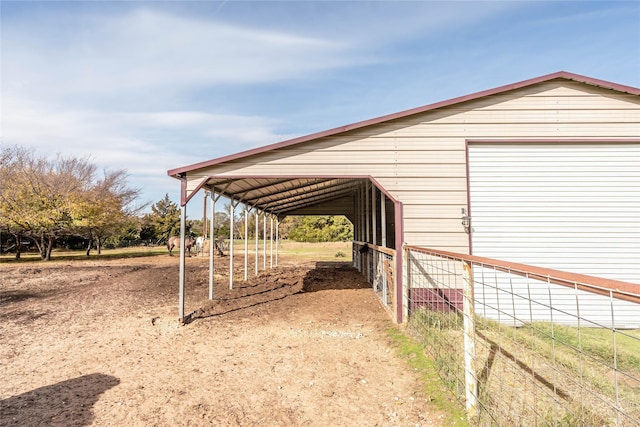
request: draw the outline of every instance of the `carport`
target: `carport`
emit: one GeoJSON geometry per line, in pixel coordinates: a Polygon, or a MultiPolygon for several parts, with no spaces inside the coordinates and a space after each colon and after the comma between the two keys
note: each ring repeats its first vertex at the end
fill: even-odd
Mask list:
{"type": "MultiPolygon", "coordinates": [[[[275,225],[276,259],[277,266],[277,246],[279,222],[289,215],[345,215],[354,225],[353,259],[354,265],[376,288],[383,304],[395,321],[402,322],[402,305],[394,302],[402,300],[401,274],[393,274],[392,271],[401,271],[401,255],[395,251],[395,241],[401,241],[401,222],[393,219],[401,216],[402,208],[372,177],[363,175],[343,176],[324,175],[304,176],[291,176],[287,175],[267,176],[212,174],[212,166],[226,163],[230,158],[222,158],[217,160],[168,171],[169,175],[181,180],[181,239],[179,285],[179,319],[182,324],[188,322],[190,314],[185,313],[184,301],[185,279],[185,253],[184,248],[186,209],[187,203],[201,190],[205,192],[209,201],[210,230],[214,230],[215,204],[221,196],[229,199],[232,211],[231,222],[237,209],[241,209],[245,219],[244,280],[248,278],[247,260],[249,256],[247,220],[249,214],[255,216],[256,237],[262,234],[266,243],[268,237],[273,242],[275,225]],[[378,257],[385,260],[378,263],[378,257]],[[203,168],[208,172],[203,175],[203,168]]],[[[209,298],[213,299],[214,250],[209,250],[209,298]]],[[[229,256],[229,288],[233,289],[233,239],[230,239],[229,256]]],[[[255,275],[259,269],[258,239],[256,239],[255,254],[255,275]]],[[[267,269],[266,261],[267,256],[265,243],[262,268],[267,269]]],[[[236,158],[248,155],[240,153],[236,158]]]]}
{"type": "MultiPolygon", "coordinates": [[[[340,127],[167,171],[170,176],[180,180],[182,208],[201,189],[211,194],[211,201],[222,196],[229,198],[234,208],[243,205],[255,215],[275,221],[276,233],[278,221],[288,215],[345,215],[354,223],[353,264],[365,275],[396,322],[406,321],[410,291],[401,285],[410,282],[410,269],[402,267],[412,256],[402,248],[411,245],[459,254],[483,256],[609,278],[613,271],[626,274],[617,280],[638,281],[637,197],[640,150],[638,113],[640,89],[562,71],[340,127]],[[612,255],[604,258],[603,247],[612,255]]],[[[419,288],[428,289],[433,285],[425,282],[419,288]]]]}

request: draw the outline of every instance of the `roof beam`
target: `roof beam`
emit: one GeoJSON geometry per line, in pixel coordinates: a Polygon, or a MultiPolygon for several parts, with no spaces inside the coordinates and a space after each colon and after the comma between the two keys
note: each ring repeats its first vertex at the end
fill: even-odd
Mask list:
{"type": "Polygon", "coordinates": [[[287,202],[273,207],[273,210],[284,213],[293,210],[306,206],[313,206],[325,202],[341,198],[354,192],[352,188],[346,188],[329,193],[322,193],[312,197],[307,197],[303,199],[293,200],[287,202]]]}
{"type": "Polygon", "coordinates": [[[314,190],[303,188],[299,189],[297,193],[283,196],[277,199],[264,203],[265,208],[271,208],[285,204],[289,201],[305,200],[315,196],[316,195],[329,193],[346,187],[349,188],[356,186],[358,184],[351,184],[355,181],[346,180],[341,180],[332,184],[313,189],[314,190]]]}
{"type": "MultiPolygon", "coordinates": [[[[268,184],[250,187],[250,191],[260,190],[266,188],[271,187],[275,185],[279,185],[288,182],[292,180],[291,178],[287,178],[289,179],[284,179],[278,180],[274,182],[269,182],[268,178],[267,180],[268,184]]],[[[257,182],[260,182],[265,180],[258,178],[253,179],[257,182]]],[[[249,178],[242,181],[247,181],[252,178],[249,178]]]]}
{"type": "MultiPolygon", "coordinates": [[[[254,198],[248,199],[255,203],[260,203],[261,199],[264,199],[275,195],[282,194],[283,190],[274,188],[274,191],[264,194],[259,195],[254,198]]],[[[316,178],[315,181],[310,182],[306,182],[302,184],[287,188],[284,191],[292,191],[303,188],[323,182],[330,181],[330,179],[321,180],[316,178]]],[[[269,186],[265,186],[261,188],[273,187],[280,184],[280,183],[269,186]]],[[[292,179],[287,181],[300,181],[303,179],[292,179]]]]}
{"type": "Polygon", "coordinates": [[[269,196],[262,197],[255,201],[255,203],[261,203],[267,205],[283,200],[313,191],[315,192],[320,191],[325,191],[339,184],[341,182],[331,178],[330,180],[311,182],[305,184],[291,189],[278,191],[269,196]]]}

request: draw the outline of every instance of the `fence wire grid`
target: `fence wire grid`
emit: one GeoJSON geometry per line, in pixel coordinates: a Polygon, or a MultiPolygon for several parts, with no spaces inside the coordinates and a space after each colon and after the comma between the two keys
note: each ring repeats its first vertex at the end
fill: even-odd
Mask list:
{"type": "Polygon", "coordinates": [[[409,330],[424,345],[425,351],[435,362],[441,378],[466,405],[472,424],[486,426],[639,426],[640,420],[640,293],[614,290],[593,283],[569,282],[564,277],[544,276],[535,271],[509,269],[499,262],[491,263],[473,261],[466,255],[446,253],[408,246],[405,250],[405,281],[406,303],[404,307],[409,330]],[[465,342],[465,322],[470,329],[470,342],[465,342]],[[470,295],[471,306],[464,310],[465,295],[470,295]],[[465,294],[465,279],[471,291],[465,294]]]}
{"type": "Polygon", "coordinates": [[[353,265],[368,281],[378,296],[384,307],[391,313],[394,306],[394,269],[395,251],[389,248],[360,242],[354,242],[352,247],[353,265]]]}

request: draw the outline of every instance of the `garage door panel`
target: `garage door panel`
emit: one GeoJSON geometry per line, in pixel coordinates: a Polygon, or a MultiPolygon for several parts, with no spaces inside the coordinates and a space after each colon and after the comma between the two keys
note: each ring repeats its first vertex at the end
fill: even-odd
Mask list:
{"type": "MultiPolygon", "coordinates": [[[[505,143],[499,144],[469,143],[469,208],[472,220],[472,248],[475,255],[631,282],[640,284],[640,144],[560,144],[505,143]]],[[[563,309],[566,315],[554,316],[555,322],[575,324],[576,290],[543,284],[529,289],[522,279],[506,276],[497,283],[502,292],[476,286],[475,293],[479,303],[476,308],[479,313],[504,323],[517,323],[524,319],[550,321],[548,306],[550,298],[555,307],[563,309]],[[531,292],[532,306],[525,300],[513,302],[509,290],[521,286],[523,292],[531,292]]],[[[588,314],[593,326],[610,325],[610,314],[601,310],[602,306],[612,304],[606,297],[580,292],[581,314],[588,314]]],[[[614,301],[617,326],[638,327],[637,306],[623,301],[614,301]]]]}
{"type": "Polygon", "coordinates": [[[620,143],[572,143],[561,144],[483,143],[469,143],[469,195],[473,232],[472,237],[473,253],[478,255],[626,281],[640,283],[640,173],[640,144],[620,143]]]}

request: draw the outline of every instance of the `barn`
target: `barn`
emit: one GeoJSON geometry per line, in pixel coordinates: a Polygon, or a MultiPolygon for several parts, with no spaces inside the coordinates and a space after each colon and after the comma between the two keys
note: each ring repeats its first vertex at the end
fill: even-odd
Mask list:
{"type": "Polygon", "coordinates": [[[183,208],[200,189],[230,198],[233,203],[278,220],[288,215],[324,214],[346,215],[355,226],[354,264],[371,279],[382,270],[385,282],[379,295],[395,320],[402,323],[406,292],[403,288],[403,245],[414,245],[463,254],[470,254],[640,284],[640,95],[640,89],[566,72],[555,73],[241,152],[169,170],[168,175],[180,181],[183,208]],[[379,265],[362,264],[362,247],[384,255],[379,265]]]}

